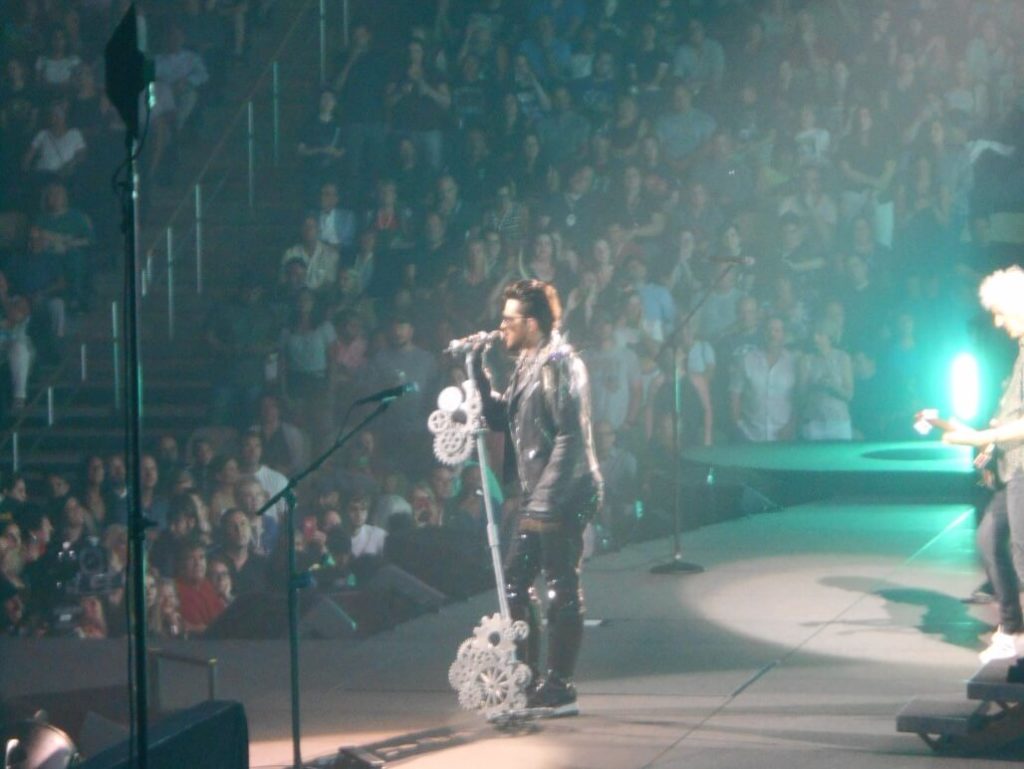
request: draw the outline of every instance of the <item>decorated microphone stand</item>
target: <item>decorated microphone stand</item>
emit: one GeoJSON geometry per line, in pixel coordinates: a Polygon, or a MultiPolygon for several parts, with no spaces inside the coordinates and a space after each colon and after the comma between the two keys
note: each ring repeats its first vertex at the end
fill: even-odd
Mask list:
{"type": "Polygon", "coordinates": [[[434,452],[439,461],[450,466],[460,465],[471,457],[475,444],[481,475],[484,505],[487,519],[487,539],[491,554],[499,604],[499,613],[482,617],[480,624],[474,628],[473,635],[462,643],[449,670],[449,683],[458,693],[462,708],[479,712],[490,721],[499,721],[521,714],[526,708],[528,687],[533,676],[530,668],[516,658],[516,645],[527,638],[530,629],[525,622],[512,620],[504,587],[505,582],[500,550],[499,533],[487,484],[488,459],[485,439],[487,428],[482,412],[482,403],[472,375],[471,348],[466,353],[467,380],[459,387],[447,387],[438,398],[438,409],[429,416],[428,426],[434,437],[434,452]]]}

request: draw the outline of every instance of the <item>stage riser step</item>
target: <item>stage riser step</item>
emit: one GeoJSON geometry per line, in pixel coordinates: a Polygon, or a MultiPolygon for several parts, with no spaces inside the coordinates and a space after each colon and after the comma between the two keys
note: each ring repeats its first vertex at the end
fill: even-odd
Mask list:
{"type": "Polygon", "coordinates": [[[1006,660],[996,660],[981,667],[967,683],[967,695],[970,700],[996,701],[1010,703],[1024,703],[1024,665],[1006,660]]]}
{"type": "Polygon", "coordinates": [[[897,716],[897,731],[922,735],[940,735],[963,736],[974,733],[983,728],[989,707],[989,703],[960,699],[943,699],[918,697],[910,701],[897,716]]]}

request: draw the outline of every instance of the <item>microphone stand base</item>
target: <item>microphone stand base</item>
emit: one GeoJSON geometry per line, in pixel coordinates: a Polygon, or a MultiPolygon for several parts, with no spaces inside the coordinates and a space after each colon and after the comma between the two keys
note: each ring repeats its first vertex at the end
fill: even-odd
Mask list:
{"type": "Polygon", "coordinates": [[[650,569],[650,573],[655,574],[679,574],[683,575],[703,573],[705,571],[704,567],[698,564],[687,562],[682,560],[681,556],[677,554],[671,561],[661,564],[655,566],[650,569]]]}

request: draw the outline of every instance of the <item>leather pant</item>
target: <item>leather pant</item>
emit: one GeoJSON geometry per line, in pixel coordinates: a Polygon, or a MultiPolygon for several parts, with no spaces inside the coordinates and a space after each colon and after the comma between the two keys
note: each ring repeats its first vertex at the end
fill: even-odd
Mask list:
{"type": "Polygon", "coordinates": [[[540,602],[535,586],[537,576],[543,571],[546,588],[548,635],[546,669],[565,681],[572,678],[582,639],[584,605],[580,577],[582,554],[582,528],[572,523],[545,524],[541,527],[532,527],[521,518],[505,559],[505,587],[512,619],[526,621],[530,630],[528,638],[517,649],[519,659],[528,664],[537,676],[540,651],[540,602]]]}

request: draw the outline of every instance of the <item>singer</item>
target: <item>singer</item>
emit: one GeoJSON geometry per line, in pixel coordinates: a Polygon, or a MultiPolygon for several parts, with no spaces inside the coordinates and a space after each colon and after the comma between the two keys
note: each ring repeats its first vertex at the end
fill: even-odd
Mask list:
{"type": "Polygon", "coordinates": [[[573,675],[582,639],[583,601],[580,579],[583,528],[601,505],[603,486],[592,438],[588,375],[582,359],[560,336],[561,305],[555,287],[538,280],[522,280],[506,286],[500,331],[507,350],[518,356],[505,393],[494,393],[483,364],[481,347],[474,347],[473,374],[482,399],[484,416],[491,429],[506,432],[514,455],[522,496],[505,562],[505,587],[513,619],[527,621],[530,634],[519,650],[519,657],[534,670],[534,682],[528,696],[528,708],[545,717],[576,715],[578,707],[573,675]],[[539,676],[539,603],[533,584],[541,571],[547,584],[547,674],[539,676]]]}

